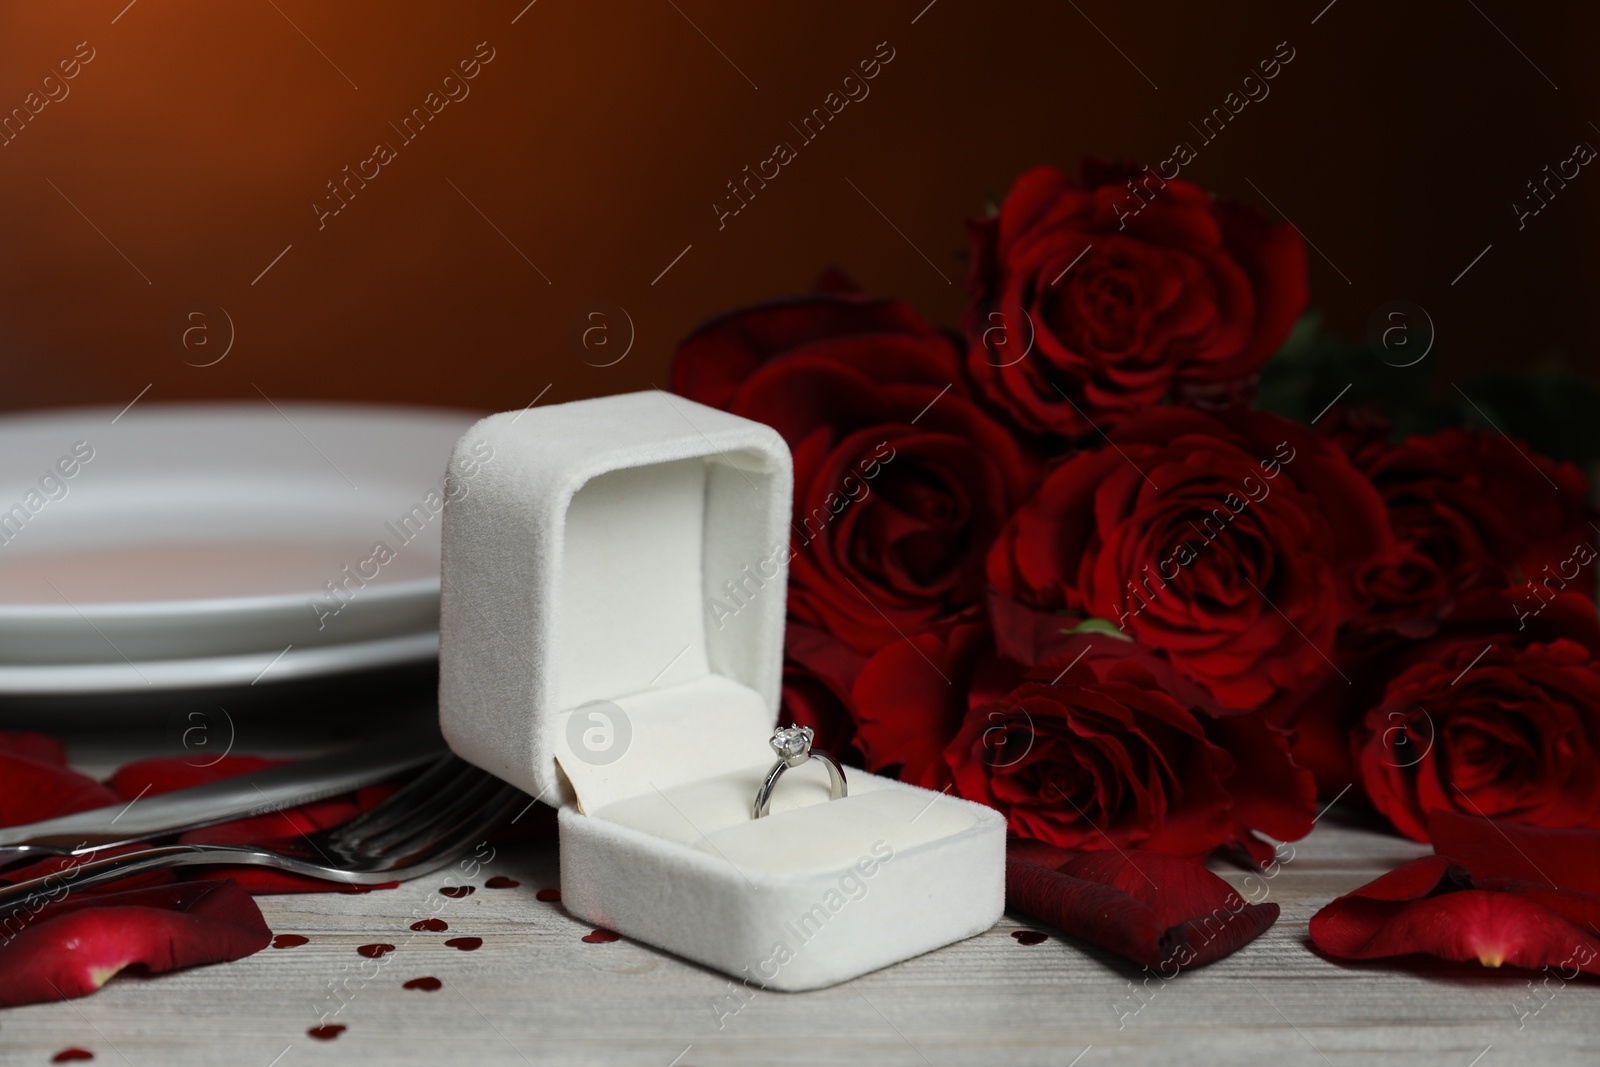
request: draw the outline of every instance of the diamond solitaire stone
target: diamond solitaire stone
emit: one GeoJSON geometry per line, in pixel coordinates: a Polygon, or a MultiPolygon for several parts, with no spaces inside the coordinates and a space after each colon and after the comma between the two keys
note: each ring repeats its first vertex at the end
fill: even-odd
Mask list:
{"type": "Polygon", "coordinates": [[[775,730],[769,742],[777,756],[792,766],[809,758],[814,732],[810,727],[791,726],[786,728],[780,727],[775,730]]]}

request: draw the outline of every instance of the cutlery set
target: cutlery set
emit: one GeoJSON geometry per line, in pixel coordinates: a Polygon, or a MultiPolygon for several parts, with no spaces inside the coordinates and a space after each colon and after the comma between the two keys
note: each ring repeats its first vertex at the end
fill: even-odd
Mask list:
{"type": "Polygon", "coordinates": [[[79,859],[48,874],[0,887],[0,914],[68,893],[155,871],[199,865],[263,866],[352,886],[412,879],[442,868],[474,848],[529,801],[520,790],[448,753],[436,736],[406,736],[114,806],[0,830],[0,869],[55,857],[79,859]],[[246,845],[158,843],[195,829],[266,812],[279,811],[409,775],[414,774],[388,798],[342,824],[319,832],[246,845]]]}

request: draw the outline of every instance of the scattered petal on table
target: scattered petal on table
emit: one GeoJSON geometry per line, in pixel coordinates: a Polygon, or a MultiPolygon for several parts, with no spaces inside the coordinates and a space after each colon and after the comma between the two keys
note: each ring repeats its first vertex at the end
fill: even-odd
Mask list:
{"type": "Polygon", "coordinates": [[[1412,861],[1325,906],[1310,921],[1309,932],[1315,945],[1330,955],[1348,959],[1369,959],[1424,954],[1451,961],[1477,962],[1489,968],[1509,964],[1534,970],[1548,966],[1600,974],[1600,938],[1574,925],[1533,896],[1502,889],[1477,888],[1467,871],[1441,856],[1426,856],[1412,861]]]}
{"type": "MultiPolygon", "coordinates": [[[[0,827],[32,822],[119,803],[118,795],[95,780],[54,762],[8,752],[5,746],[0,746],[0,827]]],[[[50,750],[27,741],[13,742],[8,747],[52,757],[50,750]]]]}
{"type": "Polygon", "coordinates": [[[160,757],[136,761],[123,765],[105,783],[123,798],[129,800],[142,795],[162,794],[276,766],[287,761],[249,755],[224,755],[220,759],[203,754],[180,757],[160,757]]]}
{"type": "Polygon", "coordinates": [[[115,894],[69,898],[21,921],[25,924],[5,948],[5,966],[0,969],[0,1007],[79,997],[93,992],[126,967],[142,966],[149,974],[242,958],[265,948],[273,939],[254,901],[236,884],[226,881],[197,881],[133,890],[115,894]]]}
{"type": "Polygon", "coordinates": [[[1102,852],[1072,854],[1053,868],[1027,858],[1007,857],[1007,907],[1144,965],[1162,970],[1200,966],[1231,954],[1269,928],[1279,915],[1276,903],[1249,904],[1223,880],[1197,863],[1157,852],[1102,852]]]}
{"type": "Polygon", "coordinates": [[[1429,813],[1429,832],[1436,854],[1448,857],[1470,871],[1475,880],[1501,877],[1600,894],[1600,831],[1588,829],[1564,829],[1530,826],[1435,809],[1429,813]]]}

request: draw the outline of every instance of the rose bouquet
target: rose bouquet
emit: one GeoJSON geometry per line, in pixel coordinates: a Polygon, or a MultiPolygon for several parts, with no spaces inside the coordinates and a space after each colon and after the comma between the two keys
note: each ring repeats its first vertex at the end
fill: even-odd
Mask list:
{"type": "MultiPolygon", "coordinates": [[[[1327,388],[1322,410],[1305,406],[1326,377],[1328,346],[1308,316],[1305,250],[1294,228],[1146,169],[1089,162],[1078,180],[1045,166],[1022,175],[996,210],[970,225],[969,304],[958,331],[930,324],[903,302],[865,295],[834,271],[810,294],[733,312],[704,324],[679,346],[671,380],[676,393],[774,426],[789,443],[796,463],[784,712],[849,762],[1000,809],[1012,831],[1010,905],[1149,965],[1205,963],[1270,926],[1277,905],[1249,903],[1198,864],[1216,853],[1258,866],[1313,827],[1320,798],[1366,804],[1399,832],[1425,842],[1440,814],[1534,826],[1600,831],[1600,643],[1587,478],[1522,441],[1443,416],[1418,429],[1415,403],[1394,418],[1371,381],[1327,388]],[[1198,920],[1221,915],[1224,936],[1197,940],[1198,920]]],[[[1389,394],[1416,400],[1415,375],[1390,367],[1389,394]]]]}
{"type": "MultiPolygon", "coordinates": [[[[1450,960],[1600,974],[1600,664],[1593,515],[1579,461],[1600,458],[1600,442],[1573,437],[1600,395],[1578,381],[1493,379],[1500,417],[1540,447],[1502,432],[1458,384],[1463,407],[1425,393],[1413,361],[1377,360],[1320,332],[1307,314],[1306,255],[1295,229],[1146,169],[1088,163],[1077,181],[1049,167],[1024,173],[997,210],[970,226],[969,305],[958,330],[937,327],[901,301],[868,296],[831,270],[810,294],[724,314],[699,328],[678,348],[671,377],[677,393],[776,427],[795,459],[783,712],[844,762],[992,806],[1009,820],[1008,906],[1169,976],[1228,955],[1273,925],[1279,910],[1246,880],[1243,895],[1202,864],[1224,856],[1269,877],[1327,803],[1357,804],[1435,851],[1329,903],[1309,924],[1319,951],[1354,960],[1427,953],[1450,960]]],[[[330,885],[243,869],[202,881],[161,874],[17,911],[1,925],[0,1007],[88,994],[127,967],[158,972],[304,942],[269,932],[251,894],[329,889],[330,885]]],[[[173,759],[139,761],[101,783],[71,771],[59,742],[0,732],[0,826],[44,819],[255,769],[261,760],[237,756],[199,767],[173,759]]],[[[330,827],[375,804],[382,790],[195,831],[183,840],[250,841],[330,827]]],[[[64,868],[66,860],[0,872],[9,882],[64,868]]],[[[708,610],[720,620],[742,609],[736,587],[708,610]]]]}

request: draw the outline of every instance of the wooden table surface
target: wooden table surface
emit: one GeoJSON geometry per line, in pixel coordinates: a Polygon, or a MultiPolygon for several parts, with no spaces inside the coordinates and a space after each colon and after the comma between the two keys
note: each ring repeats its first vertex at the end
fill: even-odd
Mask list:
{"type": "MultiPolygon", "coordinates": [[[[388,892],[262,897],[261,907],[273,931],[309,937],[306,945],[263,951],[246,960],[153,978],[120,977],[88,999],[0,1011],[0,1064],[43,1064],[64,1047],[78,1046],[111,1064],[300,1067],[313,1064],[601,1064],[643,1067],[825,1063],[925,1065],[1282,1064],[1392,1064],[1482,1067],[1596,1063],[1600,1058],[1600,984],[1551,981],[1536,1000],[1527,975],[1445,967],[1340,966],[1319,958],[1306,946],[1306,920],[1322,903],[1425,849],[1342,821],[1335,809],[1267,884],[1284,914],[1268,933],[1230,958],[1165,983],[1153,979],[1136,998],[1137,967],[1055,935],[1028,946],[1010,935],[1031,924],[1011,914],[986,934],[830,989],[802,994],[761,993],[721,1019],[715,1005],[728,991],[729,979],[628,940],[585,943],[591,928],[535,894],[558,883],[554,842],[506,850],[475,880],[477,891],[444,906],[447,933],[411,932],[412,912],[450,878],[429,877],[388,892]],[[325,1011],[347,1030],[329,1042],[307,1036],[325,1011]],[[377,941],[398,946],[378,962],[360,957],[356,947],[377,941]],[[482,937],[482,948],[467,953],[444,944],[456,936],[482,937]],[[426,976],[440,979],[438,991],[406,990],[405,981],[426,976]],[[496,873],[520,882],[514,889],[487,889],[482,883],[496,873]],[[351,991],[343,1001],[329,991],[340,981],[351,991]]],[[[1243,874],[1218,867],[1237,886],[1243,874]]]]}
{"type": "MultiPolygon", "coordinates": [[[[474,879],[430,876],[387,891],[258,897],[272,931],[309,938],[303,946],[264,950],[249,959],[150,978],[121,975],[90,998],[0,1011],[0,1066],[46,1063],[69,1046],[93,1051],[96,1063],[136,1067],[306,1067],[317,1064],[617,1065],[624,1067],[845,1063],[854,1065],[1099,1067],[1103,1065],[1420,1065],[1488,1067],[1600,1064],[1600,983],[1471,968],[1436,963],[1339,965],[1320,958],[1307,946],[1307,920],[1326,902],[1428,849],[1357,821],[1335,806],[1267,881],[1268,897],[1283,909],[1275,927],[1231,957],[1164,983],[1118,957],[1056,936],[1028,945],[1010,935],[1037,926],[1009,913],[988,933],[832,988],[805,994],[759,993],[728,1016],[729,978],[628,940],[584,942],[593,929],[535,894],[559,884],[555,841],[506,848],[474,879]],[[448,932],[413,932],[414,912],[431,913],[430,898],[442,901],[448,932]],[[331,1041],[307,1036],[325,1015],[346,1030],[331,1041]],[[394,944],[396,950],[374,962],[355,951],[372,942],[394,944]],[[438,991],[406,990],[403,984],[420,976],[440,979],[438,991]],[[482,948],[464,952],[445,943],[455,937],[482,937],[482,948]],[[434,896],[441,886],[476,885],[459,900],[434,896]],[[487,888],[495,874],[516,880],[515,888],[487,888]]],[[[382,695],[383,714],[356,701],[336,711],[310,704],[294,715],[275,699],[259,713],[232,708],[215,732],[244,750],[288,757],[326,749],[382,721],[394,726],[435,716],[431,698],[398,705],[382,695]]],[[[181,752],[165,715],[87,723],[68,741],[75,766],[102,778],[126,759],[181,752]]],[[[64,721],[57,709],[39,717],[0,714],[3,728],[54,727],[64,721]]],[[[1221,876],[1243,889],[1244,871],[1213,863],[1221,876]]]]}

